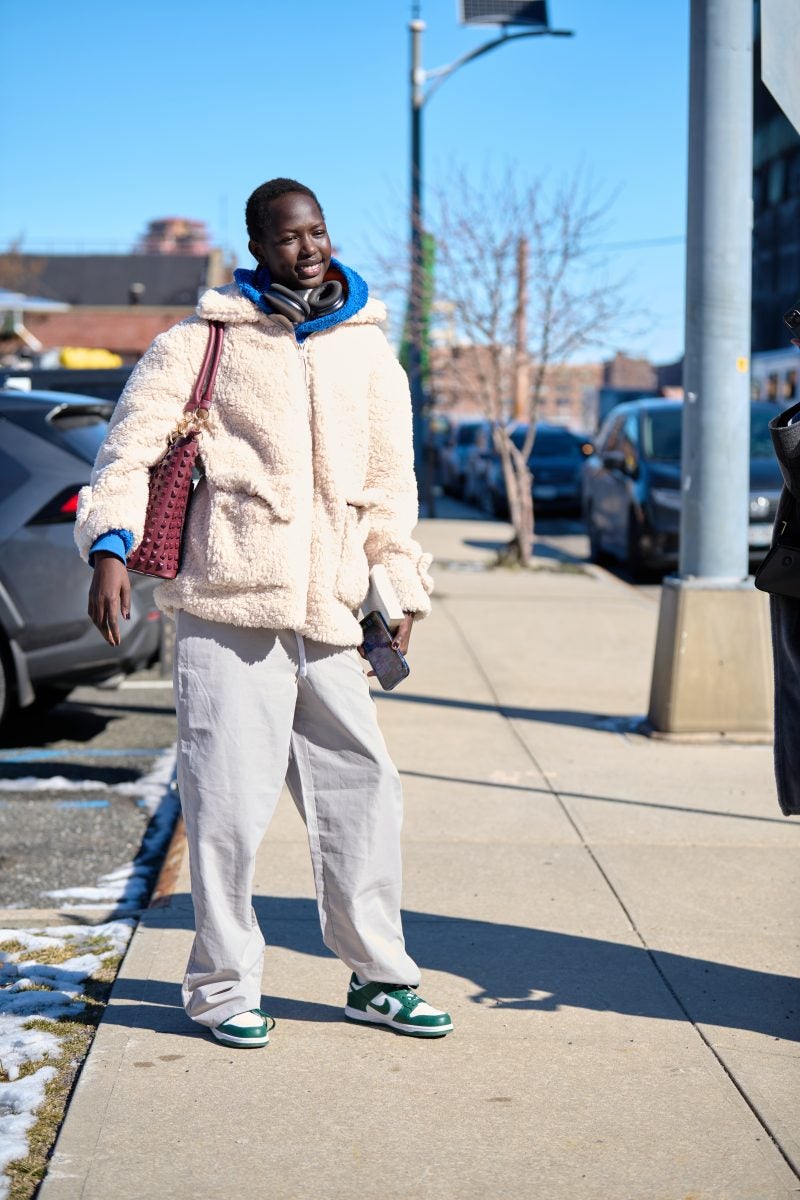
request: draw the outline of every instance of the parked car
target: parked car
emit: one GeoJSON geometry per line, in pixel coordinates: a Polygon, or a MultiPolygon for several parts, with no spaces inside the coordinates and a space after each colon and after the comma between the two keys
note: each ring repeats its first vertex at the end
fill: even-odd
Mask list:
{"type": "Polygon", "coordinates": [[[486,423],[482,418],[465,418],[452,424],[440,454],[441,482],[444,492],[459,498],[462,498],[467,475],[467,459],[479,432],[486,423]]]}
{"type": "MultiPolygon", "coordinates": [[[[531,454],[528,464],[533,476],[532,493],[535,511],[549,511],[578,512],[581,502],[581,476],[586,457],[585,447],[591,449],[584,435],[578,435],[564,427],[540,422],[537,426],[531,454]]],[[[509,508],[500,456],[495,451],[484,469],[483,506],[499,518],[507,517],[509,508]]],[[[522,449],[528,428],[525,423],[517,423],[510,429],[511,440],[518,449],[522,449]]]]}
{"type": "MultiPolygon", "coordinates": [[[[598,436],[595,453],[586,461],[582,491],[582,506],[593,559],[608,554],[626,563],[635,578],[651,571],[674,569],[678,564],[681,499],[681,443],[683,406],[682,401],[651,398],[621,404],[610,413],[598,436]]],[[[751,555],[762,556],[769,544],[782,483],[767,424],[777,411],[774,405],[756,402],[751,405],[750,430],[750,520],[748,538],[751,555]]]]}
{"type": "Polygon", "coordinates": [[[86,615],[90,572],[79,556],[72,537],[79,489],[89,481],[90,471],[114,405],[96,398],[62,393],[0,390],[0,722],[14,706],[58,699],[79,683],[104,681],[150,664],[160,650],[160,615],[152,600],[153,582],[142,576],[132,576],[131,621],[120,622],[121,646],[112,648],[100,636],[86,615]]]}
{"type": "Polygon", "coordinates": [[[486,487],[486,474],[489,464],[496,455],[492,433],[493,423],[485,419],[475,431],[474,439],[464,455],[464,478],[462,488],[462,499],[468,504],[481,506],[486,487]]]}

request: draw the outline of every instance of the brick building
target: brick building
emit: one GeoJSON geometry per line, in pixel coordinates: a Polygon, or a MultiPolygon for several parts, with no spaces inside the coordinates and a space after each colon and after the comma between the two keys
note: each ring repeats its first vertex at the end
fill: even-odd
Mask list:
{"type": "Polygon", "coordinates": [[[70,346],[104,348],[120,355],[129,364],[138,359],[156,335],[192,313],[200,293],[210,287],[218,286],[232,279],[232,265],[220,249],[210,249],[203,253],[187,253],[185,246],[178,252],[101,255],[33,255],[12,252],[0,255],[0,285],[51,299],[63,301],[71,306],[67,313],[27,314],[26,327],[41,343],[44,350],[70,346]]]}
{"type": "MultiPolygon", "coordinates": [[[[541,395],[538,415],[541,420],[566,426],[576,430],[595,429],[600,389],[607,388],[653,393],[657,391],[656,370],[647,360],[629,358],[619,351],[607,362],[553,364],[546,369],[541,395]]],[[[496,373],[500,380],[499,390],[509,397],[500,416],[507,420],[513,415],[510,397],[512,393],[513,351],[509,348],[502,349],[494,359],[489,347],[476,345],[440,345],[432,348],[430,353],[431,375],[429,387],[436,412],[459,416],[492,416],[491,397],[494,393],[492,382],[496,373]]]]}

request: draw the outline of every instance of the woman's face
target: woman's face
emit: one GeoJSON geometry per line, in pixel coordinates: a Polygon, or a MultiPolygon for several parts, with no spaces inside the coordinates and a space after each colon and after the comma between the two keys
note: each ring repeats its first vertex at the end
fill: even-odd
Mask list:
{"type": "Polygon", "coordinates": [[[312,288],[322,284],[331,261],[331,245],[324,219],[316,203],[303,193],[292,192],[275,199],[270,206],[271,223],[258,240],[251,240],[248,247],[260,264],[268,268],[273,282],[295,290],[312,288]]]}

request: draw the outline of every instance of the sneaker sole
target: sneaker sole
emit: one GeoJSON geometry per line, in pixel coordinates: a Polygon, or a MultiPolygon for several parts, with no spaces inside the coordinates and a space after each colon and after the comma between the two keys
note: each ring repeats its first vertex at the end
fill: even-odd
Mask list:
{"type": "Polygon", "coordinates": [[[221,1032],[216,1028],[212,1027],[211,1032],[216,1039],[223,1044],[240,1047],[249,1048],[258,1048],[267,1045],[269,1041],[269,1036],[268,1034],[263,1037],[253,1038],[240,1038],[230,1034],[221,1032]]]}
{"type": "Polygon", "coordinates": [[[428,1029],[400,1025],[387,1014],[386,1016],[378,1013],[369,1013],[362,1010],[353,1008],[348,1005],[344,1010],[345,1018],[355,1022],[381,1025],[397,1033],[405,1036],[426,1037],[438,1037],[443,1036],[453,1031],[452,1023],[428,1029]]]}

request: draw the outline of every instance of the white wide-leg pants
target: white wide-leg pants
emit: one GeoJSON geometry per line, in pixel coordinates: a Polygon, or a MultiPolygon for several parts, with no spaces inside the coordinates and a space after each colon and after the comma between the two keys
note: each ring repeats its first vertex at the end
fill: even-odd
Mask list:
{"type": "Polygon", "coordinates": [[[255,857],[285,781],[306,824],[324,943],[363,979],[416,986],[420,972],[405,950],[400,914],[402,793],[398,774],[389,757],[357,650],[305,641],[293,632],[243,628],[212,622],[179,611],[175,646],[175,693],[178,724],[178,781],[188,842],[196,934],[183,986],[183,1002],[189,1016],[203,1025],[217,1025],[237,1013],[260,1007],[264,941],[251,903],[255,857]]]}

